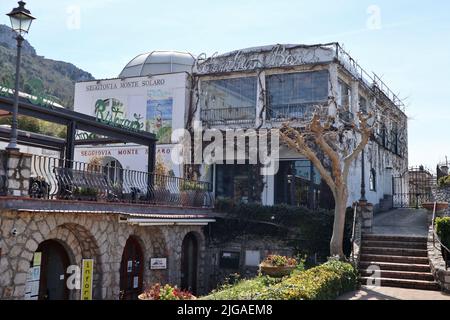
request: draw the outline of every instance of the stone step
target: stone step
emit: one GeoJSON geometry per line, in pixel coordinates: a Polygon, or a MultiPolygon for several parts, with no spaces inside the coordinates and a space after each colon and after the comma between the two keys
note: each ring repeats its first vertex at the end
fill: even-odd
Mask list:
{"type": "Polygon", "coordinates": [[[426,243],[427,243],[427,238],[425,237],[400,236],[392,235],[383,235],[369,234],[365,233],[367,234],[362,234],[362,240],[375,241],[390,241],[405,242],[426,243]]]}
{"type": "Polygon", "coordinates": [[[384,278],[374,279],[367,277],[363,277],[359,279],[362,285],[373,285],[375,280],[379,280],[382,287],[394,287],[410,289],[424,290],[435,291],[440,291],[440,287],[437,282],[431,281],[412,280],[404,279],[398,279],[384,278]]]}
{"type": "Polygon", "coordinates": [[[391,256],[397,256],[420,257],[428,257],[428,253],[427,250],[410,249],[400,248],[394,248],[372,247],[366,247],[363,245],[361,249],[361,253],[364,254],[384,255],[391,256]]]}
{"type": "MultiPolygon", "coordinates": [[[[431,273],[423,272],[417,272],[399,271],[381,270],[380,272],[376,274],[377,276],[381,278],[396,279],[402,279],[417,280],[434,282],[435,279],[431,273]]],[[[361,275],[364,277],[370,277],[375,275],[374,271],[372,270],[360,270],[361,275]]]]}
{"type": "Polygon", "coordinates": [[[377,266],[382,270],[402,271],[415,272],[422,272],[431,273],[431,268],[429,264],[422,264],[400,263],[383,262],[375,261],[363,261],[365,262],[360,262],[359,267],[362,269],[366,269],[370,267],[371,266],[377,266]]]}
{"type": "Polygon", "coordinates": [[[365,240],[362,245],[368,247],[376,247],[395,248],[416,249],[423,250],[427,250],[427,244],[423,242],[414,242],[392,241],[381,241],[365,240]]]}
{"type": "Polygon", "coordinates": [[[425,265],[425,264],[429,265],[429,261],[428,257],[400,256],[389,255],[377,254],[371,254],[363,253],[365,254],[361,254],[360,259],[361,263],[366,262],[374,261],[383,262],[393,263],[414,264],[421,264],[425,265]]]}

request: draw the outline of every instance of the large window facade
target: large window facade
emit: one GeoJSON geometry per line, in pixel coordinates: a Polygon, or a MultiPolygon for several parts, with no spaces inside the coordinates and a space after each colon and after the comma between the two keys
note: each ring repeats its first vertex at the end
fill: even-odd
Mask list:
{"type": "Polygon", "coordinates": [[[248,203],[261,202],[261,196],[262,190],[258,189],[258,184],[261,178],[259,171],[256,166],[250,165],[240,165],[236,164],[234,165],[216,165],[216,177],[215,182],[216,190],[216,197],[230,198],[239,203],[248,203]]]}
{"type": "Polygon", "coordinates": [[[329,74],[327,70],[322,71],[295,73],[290,73],[271,75],[266,77],[268,109],[268,118],[273,120],[291,118],[300,118],[312,112],[314,104],[326,102],[329,94],[328,88],[329,80],[329,74]]]}
{"type": "Polygon", "coordinates": [[[256,116],[257,90],[257,77],[244,77],[240,78],[234,78],[215,80],[201,81],[201,100],[202,120],[209,122],[241,122],[254,121],[256,116]]]}
{"type": "Polygon", "coordinates": [[[275,178],[275,204],[286,204],[296,206],[302,206],[314,209],[321,208],[330,209],[334,207],[334,200],[328,187],[324,184],[318,171],[309,160],[298,160],[294,161],[284,161],[280,162],[280,168],[278,173],[275,178]]]}

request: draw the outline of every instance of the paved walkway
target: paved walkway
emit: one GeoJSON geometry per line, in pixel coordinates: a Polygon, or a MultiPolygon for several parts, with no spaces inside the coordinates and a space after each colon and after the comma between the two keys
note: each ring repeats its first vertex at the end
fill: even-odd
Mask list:
{"type": "Polygon", "coordinates": [[[427,291],[408,289],[385,287],[368,287],[364,286],[358,291],[349,293],[342,296],[336,300],[450,300],[450,295],[435,291],[427,291]]]}
{"type": "Polygon", "coordinates": [[[405,236],[412,236],[427,237],[428,233],[428,227],[427,218],[428,212],[423,209],[399,209],[374,215],[373,232],[375,234],[396,235],[405,236]]]}

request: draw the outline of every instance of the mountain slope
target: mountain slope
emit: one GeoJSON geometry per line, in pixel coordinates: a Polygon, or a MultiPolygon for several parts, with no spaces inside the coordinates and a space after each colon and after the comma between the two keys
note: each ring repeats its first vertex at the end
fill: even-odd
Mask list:
{"type": "MultiPolygon", "coordinates": [[[[37,55],[35,49],[26,41],[24,41],[22,54],[21,73],[21,77],[20,82],[22,91],[31,93],[35,90],[44,90],[45,93],[57,98],[59,103],[69,109],[73,109],[74,84],[79,81],[94,80],[93,76],[89,73],[78,68],[74,65],[70,63],[48,59],[37,55]]],[[[16,59],[16,41],[14,38],[15,34],[10,28],[4,25],[0,25],[0,85],[7,86],[12,88],[14,83],[16,59]]]]}

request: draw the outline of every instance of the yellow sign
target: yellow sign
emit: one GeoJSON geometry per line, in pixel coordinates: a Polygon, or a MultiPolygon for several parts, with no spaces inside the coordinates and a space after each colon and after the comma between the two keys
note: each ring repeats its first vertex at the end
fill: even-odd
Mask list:
{"type": "Polygon", "coordinates": [[[82,262],[82,279],[81,296],[81,300],[92,300],[93,282],[93,270],[94,260],[92,259],[83,259],[82,262]]]}
{"type": "Polygon", "coordinates": [[[42,253],[41,252],[37,252],[35,253],[34,254],[33,265],[34,267],[39,266],[41,265],[42,255],[42,253]]]}

